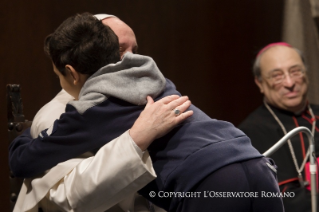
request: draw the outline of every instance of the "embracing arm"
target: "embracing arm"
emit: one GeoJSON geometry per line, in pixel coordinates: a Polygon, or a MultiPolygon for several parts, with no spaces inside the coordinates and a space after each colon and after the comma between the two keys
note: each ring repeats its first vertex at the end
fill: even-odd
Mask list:
{"type": "MultiPolygon", "coordinates": [[[[128,132],[127,132],[101,148],[94,157],[89,158],[88,161],[85,160],[81,163],[69,174],[64,179],[64,186],[66,193],[66,199],[72,209],[79,209],[76,211],[93,211],[92,208],[100,208],[96,211],[104,211],[111,207],[130,195],[134,194],[140,189],[153,180],[156,176],[150,157],[146,150],[142,157],[136,153],[134,146],[128,132]],[[104,198],[95,198],[102,194],[104,198]]],[[[58,190],[52,189],[50,191],[51,200],[56,198],[61,201],[61,196],[58,190]]]]}
{"type": "Polygon", "coordinates": [[[59,164],[47,172],[43,177],[32,179],[26,179],[27,182],[32,181],[32,187],[28,187],[31,183],[25,183],[23,188],[20,193],[16,206],[17,211],[27,211],[39,204],[42,209],[53,208],[57,206],[64,209],[63,211],[104,211],[118,203],[124,199],[134,195],[138,190],[153,180],[156,176],[152,166],[152,163],[147,151],[142,155],[137,154],[135,143],[130,136],[128,130],[122,135],[105,145],[93,156],[85,159],[69,160],[59,164]]]}
{"type": "MultiPolygon", "coordinates": [[[[9,147],[9,157],[10,167],[15,176],[27,178],[28,177],[33,177],[56,165],[56,164],[77,156],[91,149],[92,149],[92,142],[86,141],[82,135],[90,132],[84,132],[86,131],[78,128],[82,125],[78,125],[71,129],[71,131],[76,130],[80,132],[75,136],[46,136],[43,137],[39,136],[35,139],[32,139],[28,130],[14,140],[9,147]],[[67,142],[61,142],[61,139],[67,139],[67,142]]],[[[134,124],[130,131],[131,136],[137,145],[144,151],[152,141],[157,138],[164,135],[177,125],[188,117],[192,115],[192,111],[183,112],[190,106],[190,102],[187,97],[180,97],[173,95],[164,98],[154,103],[149,97],[149,102],[134,124]],[[184,113],[176,117],[172,111],[172,110],[177,107],[184,113]]],[[[69,123],[63,123],[63,117],[61,123],[71,127],[69,123]]],[[[74,123],[79,116],[74,116],[74,123]]],[[[64,125],[60,125],[62,130],[64,125]]],[[[101,141],[105,143],[109,141],[101,141]]],[[[46,134],[44,131],[42,134],[46,134]]]]}

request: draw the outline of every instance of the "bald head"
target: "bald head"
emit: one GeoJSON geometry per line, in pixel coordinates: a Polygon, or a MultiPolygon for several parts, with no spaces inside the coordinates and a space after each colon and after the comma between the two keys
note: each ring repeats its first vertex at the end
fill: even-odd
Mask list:
{"type": "Polygon", "coordinates": [[[108,17],[110,18],[103,19],[102,22],[105,25],[109,26],[114,32],[118,37],[120,49],[120,53],[122,57],[126,52],[138,53],[137,52],[138,47],[135,35],[132,29],[126,24],[123,21],[116,17],[108,17]]]}

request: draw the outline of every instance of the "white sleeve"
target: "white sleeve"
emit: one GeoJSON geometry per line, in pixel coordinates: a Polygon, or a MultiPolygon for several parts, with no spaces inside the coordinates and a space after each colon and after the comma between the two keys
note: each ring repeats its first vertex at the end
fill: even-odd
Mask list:
{"type": "Polygon", "coordinates": [[[157,177],[153,168],[151,158],[146,150],[142,159],[135,149],[132,139],[127,131],[123,134],[102,147],[95,156],[85,159],[78,165],[66,176],[57,183],[47,194],[46,198],[53,202],[66,211],[104,211],[118,203],[127,197],[131,196],[151,181],[157,177]]]}

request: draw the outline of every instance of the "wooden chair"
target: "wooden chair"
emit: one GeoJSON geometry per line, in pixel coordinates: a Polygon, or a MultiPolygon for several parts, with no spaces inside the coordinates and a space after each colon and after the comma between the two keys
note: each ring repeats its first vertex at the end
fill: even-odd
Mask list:
{"type": "MultiPolygon", "coordinates": [[[[20,93],[21,90],[20,85],[16,84],[8,84],[7,87],[7,108],[8,130],[8,134],[9,144],[19,135],[27,128],[31,126],[32,122],[25,119],[24,115],[23,114],[23,108],[22,99],[20,93]]],[[[23,178],[15,178],[10,170],[10,177],[9,175],[10,183],[10,205],[11,211],[13,211],[21,186],[23,182],[23,178]]]]}

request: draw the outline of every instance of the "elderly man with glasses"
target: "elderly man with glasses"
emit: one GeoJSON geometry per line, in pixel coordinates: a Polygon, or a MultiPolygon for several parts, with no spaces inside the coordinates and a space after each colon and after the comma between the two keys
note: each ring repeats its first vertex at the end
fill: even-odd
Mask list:
{"type": "MultiPolygon", "coordinates": [[[[309,128],[314,135],[316,143],[319,143],[319,120],[319,106],[310,104],[307,99],[307,94],[308,80],[306,74],[306,67],[304,59],[301,52],[297,49],[286,43],[281,42],[269,44],[258,52],[253,68],[253,72],[255,77],[255,82],[263,95],[264,95],[263,104],[253,112],[240,124],[239,128],[249,136],[253,145],[262,153],[266,151],[284,136],[289,131],[299,126],[304,126],[309,128]]],[[[282,192],[293,192],[295,197],[287,198],[283,198],[286,211],[311,211],[311,202],[309,182],[309,163],[303,163],[305,156],[306,158],[308,147],[308,142],[306,136],[301,134],[294,137],[286,144],[271,156],[275,161],[278,167],[278,180],[280,188],[282,192]]],[[[319,151],[317,144],[316,152],[318,156],[319,151]]]]}

